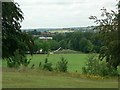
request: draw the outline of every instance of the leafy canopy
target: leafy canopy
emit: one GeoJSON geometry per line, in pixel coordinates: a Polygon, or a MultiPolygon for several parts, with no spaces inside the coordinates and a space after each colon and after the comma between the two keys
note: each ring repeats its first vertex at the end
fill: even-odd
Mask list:
{"type": "Polygon", "coordinates": [[[25,55],[25,51],[28,50],[31,52],[32,55],[32,50],[33,42],[31,36],[27,34],[22,32],[20,29],[21,27],[20,23],[23,21],[24,17],[23,18],[23,13],[19,7],[19,4],[14,2],[2,2],[2,50],[3,48],[2,53],[2,57],[4,58],[8,58],[12,56],[14,56],[14,52],[17,50],[19,50],[19,53],[24,56],[25,55]]]}
{"type": "MultiPolygon", "coordinates": [[[[90,19],[93,19],[96,24],[98,25],[97,27],[100,31],[101,36],[103,43],[104,41],[104,45],[101,49],[101,50],[100,54],[99,59],[103,60],[105,58],[108,63],[114,67],[117,68],[117,67],[120,63],[120,48],[119,50],[120,42],[120,38],[119,34],[120,30],[120,9],[118,9],[118,12],[116,12],[112,10],[110,11],[112,12],[108,12],[107,9],[103,8],[104,9],[100,9],[103,11],[101,15],[102,17],[102,19],[99,19],[95,16],[91,16],[90,19]]],[[[118,4],[118,8],[120,8],[120,1],[118,4]]]]}

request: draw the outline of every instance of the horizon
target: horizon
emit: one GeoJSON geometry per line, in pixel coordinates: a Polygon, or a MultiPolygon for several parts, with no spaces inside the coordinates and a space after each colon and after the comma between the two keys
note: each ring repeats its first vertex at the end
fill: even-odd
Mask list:
{"type": "MultiPolygon", "coordinates": [[[[73,26],[69,27],[45,27],[33,28],[21,28],[21,30],[26,29],[57,29],[70,28],[81,28],[92,27],[92,25],[90,26],[77,26],[71,27],[73,26]]],[[[93,25],[93,27],[94,27],[94,26],[93,25]]]]}

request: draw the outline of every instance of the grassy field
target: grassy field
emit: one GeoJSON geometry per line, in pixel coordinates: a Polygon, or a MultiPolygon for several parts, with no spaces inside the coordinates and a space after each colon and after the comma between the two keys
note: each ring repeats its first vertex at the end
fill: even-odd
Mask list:
{"type": "Polygon", "coordinates": [[[70,73],[64,73],[52,72],[36,70],[17,71],[15,70],[4,69],[3,74],[3,80],[2,85],[3,83],[3,88],[117,88],[118,86],[117,78],[115,79],[116,78],[106,79],[92,79],[83,77],[79,74],[75,73],[74,74],[70,73]]]}
{"type": "MultiPolygon", "coordinates": [[[[81,72],[82,68],[85,64],[86,59],[87,55],[88,54],[51,54],[51,56],[50,54],[48,58],[49,62],[51,62],[53,65],[54,68],[56,64],[60,59],[62,57],[64,57],[68,62],[68,71],[71,72],[75,72],[77,70],[79,72],[81,72]]],[[[31,66],[33,65],[31,64],[35,64],[36,69],[38,67],[40,62],[44,63],[45,59],[47,56],[48,55],[43,55],[39,54],[37,55],[33,55],[35,56],[31,57],[32,59],[30,67],[31,66]]]]}
{"type": "Polygon", "coordinates": [[[0,59],[0,69],[2,66],[2,59],[0,59]]]}
{"type": "Polygon", "coordinates": [[[86,76],[79,73],[83,72],[82,71],[82,68],[85,64],[87,56],[87,54],[55,54],[49,55],[48,60],[53,63],[53,67],[55,66],[57,61],[59,61],[61,57],[67,58],[65,59],[69,62],[68,65],[68,73],[63,73],[55,72],[43,71],[39,69],[38,70],[39,62],[42,62],[42,64],[47,56],[48,55],[44,55],[38,54],[37,55],[33,55],[32,57],[29,55],[28,54],[28,58],[32,58],[32,60],[30,65],[28,66],[31,67],[33,63],[34,65],[35,63],[35,67],[34,69],[18,70],[14,69],[10,69],[6,68],[6,63],[7,62],[3,61],[3,73],[2,77],[3,81],[2,80],[3,87],[12,88],[32,88],[117,88],[118,86],[118,79],[114,77],[115,78],[111,78],[107,79],[108,78],[102,79],[101,77],[95,78],[89,78],[91,77],[86,78],[86,76]],[[77,73],[76,71],[77,69],[77,73]]]}
{"type": "MultiPolygon", "coordinates": [[[[68,71],[71,72],[75,72],[77,70],[79,72],[81,72],[82,68],[85,64],[86,59],[87,55],[88,54],[52,54],[48,56],[44,54],[37,54],[32,56],[28,55],[29,56],[27,57],[32,59],[30,64],[29,67],[30,67],[34,64],[36,69],[37,68],[38,68],[40,62],[44,63],[46,57],[49,59],[47,60],[53,64],[53,67],[55,67],[56,63],[61,59],[59,58],[64,57],[68,62],[68,71]]],[[[6,67],[6,63],[7,62],[3,61],[3,67],[6,67]]]]}

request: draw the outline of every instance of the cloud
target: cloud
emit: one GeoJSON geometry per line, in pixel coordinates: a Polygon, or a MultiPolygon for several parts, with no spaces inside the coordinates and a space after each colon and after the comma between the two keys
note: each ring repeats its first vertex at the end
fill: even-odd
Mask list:
{"type": "Polygon", "coordinates": [[[75,1],[69,0],[28,0],[30,1],[24,0],[22,0],[18,1],[20,0],[15,0],[15,2],[18,2],[24,5],[66,5],[77,4],[81,4],[85,2],[85,0],[84,1],[80,0],[73,0],[75,1]]]}
{"type": "Polygon", "coordinates": [[[114,0],[81,0],[28,0],[13,0],[19,3],[22,10],[24,14],[25,19],[22,24],[22,28],[28,28],[45,27],[63,27],[80,26],[84,26],[93,25],[93,22],[92,22],[87,18],[92,15],[100,16],[101,11],[99,10],[103,7],[107,7],[106,8],[115,10],[116,1],[114,0]]]}

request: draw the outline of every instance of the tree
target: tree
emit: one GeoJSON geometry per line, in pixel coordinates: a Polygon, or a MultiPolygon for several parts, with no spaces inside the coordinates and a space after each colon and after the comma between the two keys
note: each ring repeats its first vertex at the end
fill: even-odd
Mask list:
{"type": "Polygon", "coordinates": [[[100,51],[101,46],[102,48],[102,41],[99,33],[97,33],[99,32],[95,33],[95,35],[92,35],[92,37],[91,41],[93,45],[93,51],[97,53],[101,52],[100,51]]]}
{"type": "Polygon", "coordinates": [[[82,68],[83,73],[86,74],[96,75],[105,76],[117,76],[118,74],[117,70],[113,67],[112,66],[108,67],[107,66],[106,62],[104,61],[98,61],[97,56],[98,58],[97,54],[89,54],[89,55],[86,59],[87,63],[86,61],[86,65],[82,68]]]}
{"type": "Polygon", "coordinates": [[[50,49],[51,50],[55,50],[59,48],[60,46],[58,42],[54,40],[48,40],[48,42],[50,46],[49,50],[50,49]]]}
{"type": "Polygon", "coordinates": [[[34,45],[33,49],[34,47],[34,52],[36,52],[40,50],[41,48],[42,50],[42,43],[44,42],[37,38],[34,38],[34,45]]]}
{"type": "Polygon", "coordinates": [[[87,53],[91,52],[93,48],[93,44],[89,41],[91,40],[87,40],[86,38],[82,38],[79,43],[79,47],[80,51],[87,53]]]}
{"type": "Polygon", "coordinates": [[[21,26],[20,24],[23,20],[24,19],[23,14],[23,13],[19,7],[19,4],[14,2],[2,2],[2,54],[3,56],[1,57],[5,58],[9,58],[14,56],[15,54],[13,53],[17,51],[15,50],[18,50],[20,55],[25,56],[25,51],[28,50],[31,52],[32,55],[33,48],[32,48],[34,44],[31,36],[27,34],[24,31],[24,33],[20,30],[21,26]]]}
{"type": "Polygon", "coordinates": [[[67,47],[67,43],[66,39],[64,39],[59,42],[60,43],[60,47],[64,48],[62,49],[67,49],[68,45],[67,47]]]}
{"type": "Polygon", "coordinates": [[[47,41],[43,41],[42,44],[42,46],[41,46],[43,50],[44,53],[47,54],[48,54],[50,47],[49,43],[47,41]]]}
{"type": "MultiPolygon", "coordinates": [[[[103,60],[105,58],[108,63],[114,67],[117,68],[117,67],[120,63],[120,48],[119,50],[120,43],[120,39],[118,35],[118,34],[120,31],[120,24],[119,26],[120,20],[120,8],[118,12],[118,13],[114,11],[111,10],[111,12],[108,12],[107,9],[103,8],[104,9],[100,9],[103,11],[101,15],[103,18],[104,19],[99,19],[95,16],[91,16],[90,19],[93,19],[95,23],[99,24],[98,25],[97,27],[100,31],[101,37],[104,44],[104,49],[103,47],[100,53],[99,58],[101,60],[103,60]]],[[[118,9],[120,6],[120,1],[118,4],[118,9]]]]}
{"type": "Polygon", "coordinates": [[[82,33],[78,31],[76,32],[74,32],[71,36],[70,38],[69,36],[69,38],[71,45],[70,44],[71,49],[78,51],[79,51],[79,45],[80,47],[79,42],[82,37],[83,33],[82,33]]]}

